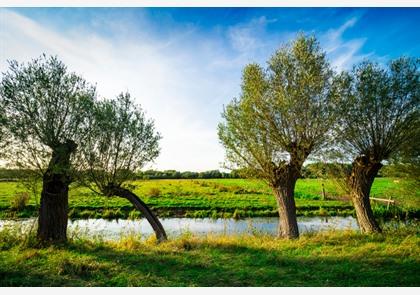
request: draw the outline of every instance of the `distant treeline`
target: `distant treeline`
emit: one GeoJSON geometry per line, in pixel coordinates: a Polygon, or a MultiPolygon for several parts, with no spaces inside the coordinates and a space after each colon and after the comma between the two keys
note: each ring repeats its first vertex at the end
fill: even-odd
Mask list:
{"type": "MultiPolygon", "coordinates": [[[[162,171],[152,170],[147,170],[145,171],[140,171],[132,174],[132,179],[208,179],[231,178],[241,178],[238,171],[224,172],[217,170],[213,170],[201,172],[197,172],[187,171],[182,172],[174,170],[166,170],[162,171]]],[[[4,181],[22,179],[26,178],[31,175],[34,175],[33,171],[26,169],[10,169],[0,168],[0,180],[4,181]]]]}
{"type": "Polygon", "coordinates": [[[17,180],[26,178],[31,175],[33,171],[32,171],[28,169],[10,169],[0,168],[0,181],[17,180]]]}
{"type": "Polygon", "coordinates": [[[187,171],[182,172],[174,170],[157,171],[155,170],[149,170],[145,171],[141,171],[135,174],[140,179],[210,179],[233,178],[241,178],[241,177],[238,171],[226,172],[221,172],[218,170],[213,170],[201,172],[197,172],[187,171]]]}
{"type": "MultiPolygon", "coordinates": [[[[174,170],[166,170],[162,171],[154,170],[148,170],[144,171],[140,171],[132,175],[133,180],[148,179],[231,179],[244,178],[240,170],[234,170],[230,172],[222,172],[218,170],[214,170],[199,172],[186,171],[182,172],[174,170]]],[[[328,177],[328,170],[332,168],[332,165],[327,163],[313,163],[305,165],[302,169],[302,178],[313,178],[328,177]]],[[[32,174],[33,176],[33,171],[26,169],[10,169],[0,168],[0,181],[17,180],[26,178],[32,174]]],[[[399,177],[401,176],[396,169],[392,169],[394,165],[389,165],[382,168],[378,177],[384,176],[385,177],[399,177]]],[[[351,168],[350,164],[345,164],[343,167],[351,168]]]]}
{"type": "MultiPolygon", "coordinates": [[[[218,170],[214,170],[202,172],[194,172],[188,171],[182,172],[174,170],[157,171],[155,170],[148,170],[136,173],[136,177],[139,179],[208,179],[231,178],[245,178],[240,170],[234,170],[230,172],[221,172],[218,170]]],[[[301,178],[313,178],[328,177],[329,173],[334,169],[337,169],[337,165],[334,164],[317,162],[305,165],[302,169],[301,174],[301,178]]],[[[388,165],[381,169],[377,177],[398,177],[400,176],[395,169],[391,169],[393,165],[388,165]]],[[[341,164],[340,169],[351,171],[351,164],[341,164]]]]}

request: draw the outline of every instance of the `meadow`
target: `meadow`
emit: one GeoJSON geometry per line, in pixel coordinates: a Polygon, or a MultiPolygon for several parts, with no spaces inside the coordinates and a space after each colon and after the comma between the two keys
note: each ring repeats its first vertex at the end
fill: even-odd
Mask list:
{"type": "MultiPolygon", "coordinates": [[[[269,187],[263,181],[244,179],[208,179],[180,180],[172,179],[170,180],[139,180],[130,182],[129,187],[162,217],[189,217],[200,218],[205,217],[222,218],[262,217],[278,216],[276,202],[269,187]]],[[[353,207],[346,194],[335,181],[324,179],[298,179],[295,195],[298,215],[302,216],[329,215],[333,216],[338,215],[345,216],[354,214],[353,207]],[[322,192],[322,183],[326,193],[324,198],[322,192]]],[[[129,202],[124,199],[113,197],[109,198],[94,193],[86,188],[78,187],[73,185],[70,190],[69,203],[70,210],[69,214],[70,218],[134,218],[139,217],[139,213],[135,211],[129,202]]],[[[371,197],[390,198],[396,201],[396,205],[387,209],[385,203],[377,203],[373,204],[375,215],[385,217],[403,217],[418,218],[420,211],[420,189],[406,191],[410,184],[409,180],[388,178],[377,178],[373,184],[371,197]]],[[[18,182],[0,182],[0,218],[28,217],[36,215],[39,202],[39,188],[37,194],[31,194],[29,189],[23,184],[18,182]],[[23,192],[28,192],[30,196],[27,205],[18,210],[10,208],[12,201],[23,192]]]]}
{"type": "Polygon", "coordinates": [[[11,230],[0,231],[0,286],[419,286],[420,278],[420,237],[418,227],[407,227],[403,226],[396,229],[386,228],[383,234],[362,235],[353,231],[336,231],[302,235],[299,240],[276,239],[271,236],[195,236],[188,234],[160,244],[152,237],[145,241],[133,236],[127,236],[118,241],[88,240],[73,237],[66,245],[57,245],[44,248],[37,246],[34,236],[23,236],[11,230]]]}
{"type": "MultiPolygon", "coordinates": [[[[382,216],[401,213],[413,215],[415,219],[411,223],[393,222],[385,223],[383,234],[364,235],[357,231],[347,230],[305,233],[297,240],[280,239],[259,233],[227,235],[220,234],[194,235],[188,232],[159,244],[153,234],[145,239],[133,233],[124,235],[118,240],[107,240],[99,236],[90,238],[69,232],[69,242],[45,247],[35,238],[35,232],[25,233],[18,227],[4,227],[0,232],[0,286],[418,286],[420,281],[420,232],[417,221],[419,209],[419,192],[415,189],[413,194],[407,194],[406,187],[410,185],[405,179],[377,178],[372,189],[372,196],[385,198],[392,197],[398,204],[387,210],[383,205],[374,207],[375,214],[382,216]]],[[[249,216],[277,216],[275,201],[267,185],[260,181],[240,179],[213,179],[209,180],[150,180],[134,181],[130,183],[131,188],[158,212],[160,216],[227,217],[239,218],[249,216]]],[[[336,183],[330,180],[314,179],[299,179],[296,189],[297,215],[353,214],[351,203],[336,183]],[[326,192],[326,200],[322,196],[322,182],[326,192]]],[[[94,194],[85,188],[72,186],[70,193],[70,214],[72,218],[134,218],[139,216],[127,201],[117,198],[108,198],[94,194]]],[[[26,191],[22,183],[14,182],[0,182],[0,205],[2,218],[36,216],[36,205],[39,200],[31,197],[27,206],[19,210],[9,208],[15,194],[26,191]]]]}

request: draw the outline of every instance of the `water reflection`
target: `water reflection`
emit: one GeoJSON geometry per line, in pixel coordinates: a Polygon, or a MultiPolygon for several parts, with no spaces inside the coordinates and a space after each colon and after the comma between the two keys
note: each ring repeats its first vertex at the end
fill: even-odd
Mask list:
{"type": "MultiPolygon", "coordinates": [[[[212,219],[206,218],[202,219],[182,218],[162,218],[161,221],[169,237],[179,235],[186,232],[190,232],[194,234],[205,234],[209,233],[220,234],[242,234],[246,233],[251,234],[260,233],[276,235],[279,218],[273,217],[271,218],[250,218],[238,220],[230,219],[212,219]]],[[[85,219],[87,220],[79,220],[69,221],[69,235],[96,237],[100,237],[104,239],[118,239],[123,236],[129,234],[139,235],[142,237],[147,237],[154,233],[147,220],[143,219],[135,220],[123,220],[85,219]]],[[[302,217],[297,219],[300,233],[329,230],[334,229],[340,230],[345,229],[358,229],[356,220],[352,217],[329,217],[328,219],[320,217],[302,217]]],[[[0,220],[0,229],[7,225],[11,225],[20,224],[23,231],[28,230],[36,224],[36,219],[27,219],[23,220],[0,220]]]]}

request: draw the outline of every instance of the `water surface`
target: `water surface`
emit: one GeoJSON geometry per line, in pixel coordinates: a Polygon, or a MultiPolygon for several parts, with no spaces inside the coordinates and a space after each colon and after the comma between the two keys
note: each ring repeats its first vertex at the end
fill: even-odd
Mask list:
{"type": "MultiPolygon", "coordinates": [[[[257,217],[237,220],[233,219],[215,219],[205,218],[201,219],[185,218],[160,218],[161,222],[169,237],[177,236],[187,232],[198,235],[209,234],[209,233],[230,235],[237,234],[252,234],[259,233],[277,235],[278,217],[257,217]]],[[[132,234],[147,237],[153,234],[152,228],[146,219],[129,220],[123,219],[116,220],[94,219],[81,219],[79,220],[69,221],[69,236],[75,235],[77,236],[100,237],[104,239],[118,239],[125,235],[132,234]]],[[[358,229],[357,221],[352,217],[330,217],[326,219],[325,217],[298,217],[298,225],[300,233],[330,230],[358,229]]],[[[0,229],[9,226],[20,225],[23,232],[35,227],[36,223],[36,218],[21,220],[0,220],[0,229]]]]}

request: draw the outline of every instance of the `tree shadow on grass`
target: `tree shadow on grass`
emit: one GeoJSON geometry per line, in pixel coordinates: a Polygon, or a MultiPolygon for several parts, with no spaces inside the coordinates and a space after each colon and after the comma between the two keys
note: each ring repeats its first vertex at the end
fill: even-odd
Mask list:
{"type": "Polygon", "coordinates": [[[162,249],[158,248],[142,247],[136,250],[119,250],[105,246],[97,247],[80,244],[71,244],[64,249],[63,257],[44,262],[52,264],[48,271],[35,261],[21,262],[13,266],[0,263],[0,286],[7,286],[203,286],[418,286],[420,282],[420,266],[418,261],[395,255],[368,257],[361,259],[345,257],[323,257],[322,254],[314,257],[292,255],[276,250],[271,251],[238,245],[215,245],[203,241],[187,243],[179,248],[162,249]]]}

